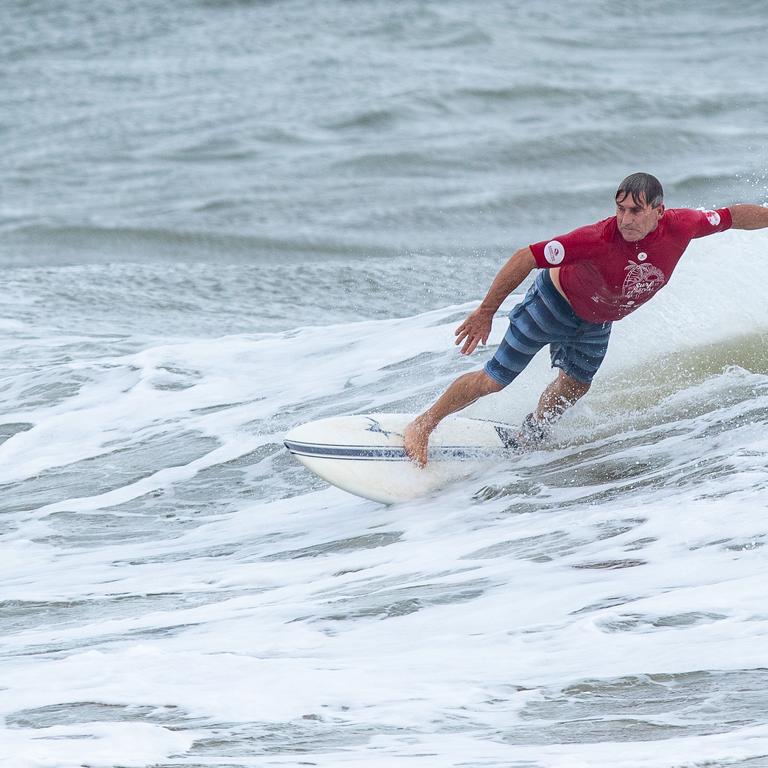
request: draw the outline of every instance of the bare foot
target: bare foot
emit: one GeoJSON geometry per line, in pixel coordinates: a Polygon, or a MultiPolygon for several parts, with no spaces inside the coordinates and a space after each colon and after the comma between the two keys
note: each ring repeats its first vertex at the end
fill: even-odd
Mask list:
{"type": "Polygon", "coordinates": [[[430,428],[422,415],[410,423],[406,428],[404,432],[404,445],[405,451],[409,458],[422,468],[426,465],[427,461],[428,447],[428,443],[432,428],[430,428]]]}

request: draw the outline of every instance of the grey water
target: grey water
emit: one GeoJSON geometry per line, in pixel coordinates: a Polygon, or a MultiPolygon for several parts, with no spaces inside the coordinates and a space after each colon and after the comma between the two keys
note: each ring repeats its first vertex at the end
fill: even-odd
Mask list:
{"type": "Polygon", "coordinates": [[[509,250],[610,214],[614,185],[630,171],[644,168],[662,177],[670,205],[707,206],[759,199],[766,187],[765,37],[768,15],[763,2],[635,3],[413,2],[136,2],[129,8],[71,0],[54,4],[8,0],[0,8],[3,163],[0,257],[28,312],[30,279],[44,292],[35,309],[53,316],[72,314],[80,322],[110,325],[137,300],[150,330],[170,316],[179,329],[291,327],[299,305],[316,320],[399,314],[474,297],[509,250]]]}

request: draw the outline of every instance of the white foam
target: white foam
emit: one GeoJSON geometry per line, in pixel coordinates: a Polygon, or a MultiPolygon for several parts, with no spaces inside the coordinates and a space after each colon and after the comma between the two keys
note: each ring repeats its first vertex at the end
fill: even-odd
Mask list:
{"type": "MultiPolygon", "coordinates": [[[[0,643],[4,660],[0,738],[19,765],[264,764],[266,757],[236,752],[244,734],[268,727],[284,753],[268,755],[273,764],[291,764],[301,743],[302,759],[321,765],[381,765],[527,761],[537,765],[677,765],[686,761],[747,759],[766,752],[768,735],[762,725],[731,727],[726,734],[684,735],[722,726],[722,705],[652,713],[637,699],[637,719],[686,731],[658,742],[538,744],[550,720],[562,726],[569,716],[536,712],[571,686],[654,675],[673,675],[670,685],[686,686],[685,675],[744,673],[757,687],[765,667],[766,473],[766,373],[741,367],[706,373],[674,387],[641,380],[616,392],[598,392],[562,428],[563,445],[498,467],[425,500],[385,509],[332,489],[317,490],[277,449],[284,427],[335,411],[425,403],[454,376],[488,356],[463,359],[452,345],[456,320],[474,305],[461,305],[409,318],[216,339],[133,340],[139,346],[48,365],[48,374],[80,385],[49,404],[24,399],[35,373],[27,370],[6,397],[15,404],[5,421],[34,424],[0,446],[1,480],[19,484],[25,507],[5,512],[0,594],[10,618],[0,643]],[[113,722],[63,723],[55,713],[82,703],[147,712],[174,706],[173,722],[130,721],[116,709],[113,722]],[[225,743],[216,757],[194,753],[192,741],[216,731],[225,743]],[[115,479],[88,486],[94,467],[85,460],[113,463],[115,479]],[[121,538],[101,522],[114,519],[152,535],[121,538]],[[187,524],[164,530],[158,509],[162,500],[187,524]],[[209,440],[175,461],[162,452],[143,458],[157,439],[168,453],[209,440]],[[19,712],[37,713],[40,729],[18,723],[19,712]],[[138,470],[121,476],[127,449],[138,470]],[[190,498],[203,509],[184,519],[190,498]],[[61,476],[62,488],[35,485],[61,476]]],[[[616,328],[607,383],[670,350],[679,352],[738,333],[746,316],[754,328],[763,328],[765,307],[750,284],[726,302],[727,289],[674,294],[683,272],[667,290],[681,306],[651,305],[616,328]],[[703,307],[722,322],[693,336],[703,307]],[[683,333],[669,332],[671,316],[682,318],[683,333]]],[[[549,376],[545,355],[495,403],[511,417],[524,412],[549,376]]],[[[689,254],[710,267],[690,279],[711,279],[718,254],[701,242],[689,254]]],[[[610,724],[613,704],[608,700],[594,717],[610,724]]],[[[500,315],[493,333],[499,338],[507,321],[500,315]]],[[[722,240],[741,244],[739,232],[722,240]]],[[[45,340],[34,354],[46,357],[45,340]]]]}
{"type": "Polygon", "coordinates": [[[188,750],[194,742],[194,732],[188,731],[183,733],[146,723],[113,722],[109,723],[85,722],[75,725],[62,725],[39,728],[3,731],[3,750],[8,768],[80,768],[86,764],[95,768],[112,768],[116,765],[139,768],[167,760],[188,750]]]}

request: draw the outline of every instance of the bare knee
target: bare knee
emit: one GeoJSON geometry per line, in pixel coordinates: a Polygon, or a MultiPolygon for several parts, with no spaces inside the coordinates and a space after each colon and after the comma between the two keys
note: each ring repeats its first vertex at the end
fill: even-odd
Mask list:
{"type": "Polygon", "coordinates": [[[476,377],[476,384],[482,391],[484,395],[495,393],[501,391],[506,386],[498,382],[489,375],[488,375],[484,369],[467,375],[476,377]]]}
{"type": "Polygon", "coordinates": [[[475,395],[475,397],[480,397],[500,391],[504,387],[487,374],[484,370],[480,370],[464,374],[460,376],[455,380],[454,385],[475,395]]]}

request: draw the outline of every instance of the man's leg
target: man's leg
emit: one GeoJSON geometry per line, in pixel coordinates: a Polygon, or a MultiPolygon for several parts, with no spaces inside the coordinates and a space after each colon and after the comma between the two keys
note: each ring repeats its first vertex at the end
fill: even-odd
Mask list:
{"type": "Polygon", "coordinates": [[[462,375],[452,383],[441,397],[426,411],[409,424],[404,433],[404,444],[407,455],[422,467],[426,464],[429,435],[445,417],[468,406],[479,398],[504,389],[503,385],[493,379],[483,370],[462,375]]]}
{"type": "Polygon", "coordinates": [[[545,389],[540,398],[536,409],[524,419],[520,432],[515,436],[514,441],[515,448],[522,452],[536,449],[546,438],[550,426],[558,420],[566,410],[578,401],[590,388],[590,384],[578,380],[566,374],[561,370],[555,380],[545,389]]]}
{"type": "Polygon", "coordinates": [[[603,362],[608,346],[612,327],[610,323],[595,324],[581,323],[574,337],[550,344],[550,354],[553,367],[559,368],[558,377],[543,391],[536,409],[525,418],[522,428],[514,440],[521,451],[534,449],[546,439],[549,427],[561,417],[563,413],[589,391],[591,381],[603,362]]]}
{"type": "Polygon", "coordinates": [[[568,376],[564,371],[560,370],[557,377],[544,391],[540,397],[537,407],[533,414],[536,421],[549,424],[553,423],[559,419],[565,411],[587,393],[591,385],[568,376]]]}

